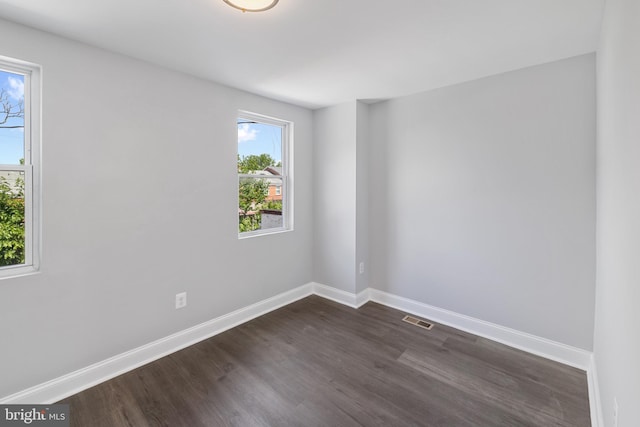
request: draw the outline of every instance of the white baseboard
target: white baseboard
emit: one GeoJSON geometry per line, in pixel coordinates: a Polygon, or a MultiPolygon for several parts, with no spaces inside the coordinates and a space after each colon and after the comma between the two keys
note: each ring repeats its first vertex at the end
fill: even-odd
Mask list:
{"type": "MultiPolygon", "coordinates": [[[[338,302],[348,301],[347,305],[353,306],[354,297],[358,302],[358,307],[370,300],[403,311],[480,336],[484,337],[527,352],[574,367],[585,370],[587,375],[590,410],[590,415],[592,422],[592,427],[604,427],[599,391],[597,371],[593,353],[588,351],[488,322],[406,298],[370,288],[355,296],[340,290],[340,298],[330,298],[338,302]]],[[[332,288],[327,286],[314,283],[314,290],[317,295],[331,294],[332,288]]]]}
{"type": "Polygon", "coordinates": [[[308,296],[313,293],[313,284],[307,284],[299,287],[187,329],[105,360],[63,376],[0,399],[0,404],[50,404],[153,361],[206,339],[274,310],[308,296]]]}
{"type": "Polygon", "coordinates": [[[454,327],[553,360],[586,370],[589,382],[589,395],[592,408],[593,427],[602,427],[595,363],[590,352],[504,327],[446,310],[370,288],[355,294],[318,283],[313,282],[248,306],[145,345],[52,380],[0,399],[0,404],[48,404],[58,401],[81,391],[213,336],[281,307],[313,294],[323,297],[354,308],[358,308],[367,302],[372,301],[426,318],[435,322],[454,327]]]}
{"type": "Polygon", "coordinates": [[[595,357],[592,355],[589,368],[587,371],[588,388],[590,407],[590,414],[592,423],[592,427],[605,427],[603,416],[599,389],[597,369],[596,364],[595,357]]]}
{"type": "Polygon", "coordinates": [[[414,314],[427,319],[478,335],[539,356],[581,369],[586,371],[588,384],[590,415],[593,427],[604,427],[599,391],[597,371],[593,353],[588,351],[508,328],[419,302],[370,288],[369,295],[371,301],[414,314]]]}
{"type": "Polygon", "coordinates": [[[371,300],[371,297],[370,288],[367,288],[367,289],[361,292],[356,295],[356,303],[358,308],[360,307],[371,300]]]}
{"type": "Polygon", "coordinates": [[[369,288],[357,294],[352,293],[329,286],[313,282],[313,293],[324,298],[328,299],[353,308],[358,308],[369,301],[369,288]]]}
{"type": "Polygon", "coordinates": [[[370,300],[387,306],[411,313],[435,322],[447,325],[530,353],[587,371],[589,367],[592,353],[588,351],[519,331],[423,303],[374,289],[369,289],[370,300]]]}

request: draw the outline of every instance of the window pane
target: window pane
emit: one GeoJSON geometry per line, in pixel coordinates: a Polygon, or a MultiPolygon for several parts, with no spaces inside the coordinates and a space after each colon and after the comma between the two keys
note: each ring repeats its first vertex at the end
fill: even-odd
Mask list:
{"type": "Polygon", "coordinates": [[[25,187],[24,172],[12,170],[0,170],[0,267],[5,266],[25,264],[25,208],[24,191],[25,187]]]}
{"type": "Polygon", "coordinates": [[[263,170],[267,167],[271,167],[282,168],[282,127],[274,125],[257,122],[238,118],[238,168],[239,172],[244,173],[263,170]]]}
{"type": "Polygon", "coordinates": [[[244,232],[274,228],[279,228],[283,226],[282,209],[283,204],[282,195],[276,194],[276,188],[282,188],[282,177],[267,177],[263,174],[244,174],[239,176],[238,196],[239,204],[238,210],[239,220],[239,232],[244,232]]]}
{"type": "Polygon", "coordinates": [[[0,164],[22,164],[24,159],[24,76],[17,74],[0,70],[0,164]]]}

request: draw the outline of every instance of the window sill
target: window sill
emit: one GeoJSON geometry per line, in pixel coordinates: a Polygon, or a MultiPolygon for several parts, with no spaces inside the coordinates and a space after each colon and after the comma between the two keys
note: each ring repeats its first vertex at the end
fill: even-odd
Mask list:
{"type": "Polygon", "coordinates": [[[263,230],[251,231],[238,234],[238,239],[241,240],[262,236],[265,236],[275,234],[279,234],[289,232],[294,230],[291,228],[272,228],[274,229],[263,230]]]}
{"type": "Polygon", "coordinates": [[[8,279],[37,274],[39,273],[39,269],[31,265],[22,265],[20,266],[9,266],[0,268],[0,280],[8,279]]]}

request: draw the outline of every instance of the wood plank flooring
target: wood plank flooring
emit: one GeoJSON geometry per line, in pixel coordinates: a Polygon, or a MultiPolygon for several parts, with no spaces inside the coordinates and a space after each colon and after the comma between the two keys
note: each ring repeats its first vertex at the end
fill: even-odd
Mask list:
{"type": "Polygon", "coordinates": [[[151,426],[186,427],[209,426],[481,426],[570,426],[589,427],[590,423],[586,373],[470,334],[437,324],[429,331],[401,321],[405,313],[374,303],[369,303],[355,310],[316,296],[311,296],[202,342],[70,397],[61,402],[70,404],[71,425],[84,427],[151,426]]]}

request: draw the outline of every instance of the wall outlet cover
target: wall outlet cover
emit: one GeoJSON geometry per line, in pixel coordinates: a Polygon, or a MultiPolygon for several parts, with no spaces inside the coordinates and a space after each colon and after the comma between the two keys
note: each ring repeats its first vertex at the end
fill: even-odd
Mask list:
{"type": "Polygon", "coordinates": [[[187,292],[184,292],[176,294],[175,299],[175,308],[178,309],[185,307],[187,304],[187,292]]]}

